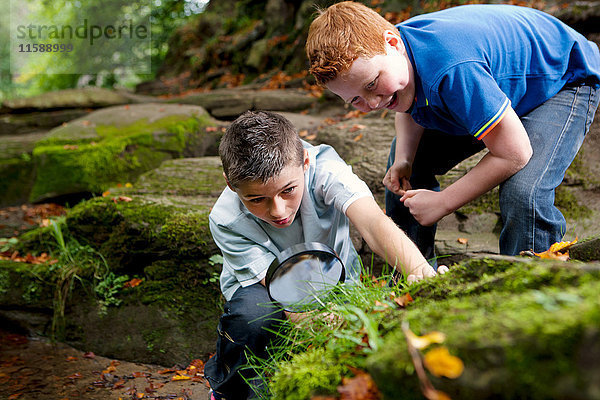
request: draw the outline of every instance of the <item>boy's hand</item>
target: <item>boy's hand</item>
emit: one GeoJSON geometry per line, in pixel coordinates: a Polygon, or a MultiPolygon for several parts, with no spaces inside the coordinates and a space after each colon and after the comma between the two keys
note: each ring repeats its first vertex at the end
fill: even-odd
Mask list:
{"type": "Polygon", "coordinates": [[[448,210],[446,203],[443,199],[442,193],[434,191],[422,189],[415,190],[407,190],[400,199],[409,210],[416,220],[423,226],[430,226],[437,222],[442,218],[454,210],[448,210]]]}
{"type": "Polygon", "coordinates": [[[406,191],[412,188],[409,182],[410,177],[412,172],[412,168],[411,164],[407,161],[401,162],[396,161],[388,170],[382,181],[386,188],[392,192],[400,196],[404,195],[406,191]]]}
{"type": "Polygon", "coordinates": [[[437,273],[429,264],[423,267],[421,271],[414,271],[407,276],[407,283],[411,284],[427,277],[437,276],[435,275],[439,274],[444,274],[448,271],[448,267],[444,265],[440,265],[437,270],[437,273]]]}

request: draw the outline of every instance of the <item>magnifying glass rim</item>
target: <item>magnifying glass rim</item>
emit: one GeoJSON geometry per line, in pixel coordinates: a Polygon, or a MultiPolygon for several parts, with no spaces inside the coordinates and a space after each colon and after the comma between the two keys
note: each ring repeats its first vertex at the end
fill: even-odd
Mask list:
{"type": "MultiPolygon", "coordinates": [[[[336,258],[342,267],[338,283],[345,281],[345,266],[334,250],[325,244],[318,242],[304,242],[292,246],[284,250],[280,254],[271,264],[268,269],[265,279],[265,283],[269,296],[271,300],[280,304],[278,300],[274,299],[271,294],[270,284],[274,274],[283,264],[293,257],[308,254],[314,255],[317,253],[323,253],[336,258]]],[[[287,311],[293,311],[288,309],[291,307],[282,305],[287,311]]]]}

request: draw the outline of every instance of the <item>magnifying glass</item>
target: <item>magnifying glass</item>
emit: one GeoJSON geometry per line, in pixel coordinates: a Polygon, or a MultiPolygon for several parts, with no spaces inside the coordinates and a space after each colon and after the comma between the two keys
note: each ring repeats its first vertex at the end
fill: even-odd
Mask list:
{"type": "Polygon", "coordinates": [[[295,245],[283,251],[272,263],[268,269],[265,280],[268,293],[272,301],[279,303],[286,311],[295,312],[305,311],[315,308],[319,305],[319,301],[328,295],[335,285],[345,280],[345,268],[342,262],[333,249],[321,243],[315,242],[308,242],[295,245]]]}

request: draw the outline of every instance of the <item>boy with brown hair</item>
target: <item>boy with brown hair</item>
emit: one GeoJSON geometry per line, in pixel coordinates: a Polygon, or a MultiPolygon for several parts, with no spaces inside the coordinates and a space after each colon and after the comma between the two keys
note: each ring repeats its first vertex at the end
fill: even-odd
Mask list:
{"type": "Polygon", "coordinates": [[[258,357],[269,357],[266,348],[274,337],[273,331],[286,316],[282,310],[272,305],[265,284],[267,269],[281,252],[294,245],[306,242],[320,242],[332,248],[346,266],[346,282],[358,282],[361,266],[349,234],[349,222],[353,224],[372,250],[411,280],[434,276],[436,273],[423,257],[417,248],[383,212],[374,200],[366,184],[360,180],[329,145],[312,146],[301,140],[291,123],[279,114],[258,111],[244,113],[228,127],[221,141],[219,149],[227,186],[213,207],[209,217],[209,224],[213,238],[223,254],[223,268],[220,280],[221,289],[226,300],[225,311],[219,322],[216,355],[207,362],[204,372],[213,390],[213,397],[233,400],[253,397],[253,389],[246,382],[256,380],[252,370],[241,368],[247,362],[245,352],[250,351],[258,357]]]}
{"type": "Polygon", "coordinates": [[[578,151],[591,124],[598,104],[598,89],[600,82],[600,54],[596,45],[554,17],[535,9],[506,5],[466,5],[414,17],[395,26],[363,4],[347,1],[330,6],[311,23],[306,46],[311,72],[318,82],[361,111],[367,112],[386,108],[395,111],[396,138],[393,142],[383,183],[386,187],[386,213],[415,241],[427,259],[434,258],[435,224],[442,218],[500,184],[500,205],[503,227],[500,237],[500,253],[513,255],[525,250],[544,251],[566,233],[566,220],[554,204],[555,190],[578,151]],[[481,161],[465,175],[441,191],[435,175],[442,175],[459,162],[485,148],[489,151],[481,161]]]}

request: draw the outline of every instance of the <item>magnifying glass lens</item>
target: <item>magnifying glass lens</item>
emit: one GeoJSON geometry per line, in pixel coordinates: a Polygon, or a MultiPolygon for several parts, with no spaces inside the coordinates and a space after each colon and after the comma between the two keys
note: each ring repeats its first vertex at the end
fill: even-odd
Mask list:
{"type": "Polygon", "coordinates": [[[289,311],[314,308],[319,302],[318,300],[324,298],[343,277],[343,266],[341,262],[335,255],[324,252],[313,252],[294,255],[279,265],[271,277],[269,285],[270,296],[289,311]]]}

